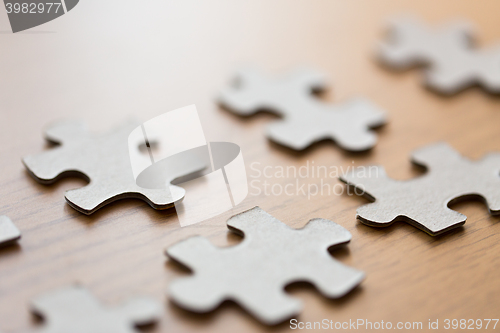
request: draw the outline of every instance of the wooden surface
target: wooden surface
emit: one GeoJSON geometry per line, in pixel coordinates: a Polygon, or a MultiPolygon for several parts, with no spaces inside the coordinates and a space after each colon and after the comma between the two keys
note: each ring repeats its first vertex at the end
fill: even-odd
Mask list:
{"type": "MultiPolygon", "coordinates": [[[[407,179],[421,174],[408,163],[411,150],[442,139],[473,160],[490,151],[500,151],[500,99],[473,88],[450,98],[443,97],[422,88],[420,70],[397,73],[385,70],[373,60],[373,45],[382,35],[385,19],[400,12],[413,12],[432,24],[457,17],[464,17],[477,25],[481,46],[500,40],[500,1],[488,1],[332,1],[255,0],[251,1],[84,1],[62,18],[23,33],[10,34],[5,10],[0,13],[0,143],[0,213],[10,216],[24,235],[18,246],[0,249],[0,329],[6,332],[25,331],[41,325],[29,314],[29,300],[43,292],[79,281],[106,303],[115,304],[133,295],[152,296],[166,305],[163,320],[147,332],[222,332],[289,331],[288,323],[272,328],[261,325],[234,304],[225,304],[212,314],[194,315],[176,307],[165,299],[169,282],[190,272],[165,259],[163,249],[191,235],[203,235],[220,247],[235,244],[241,240],[228,232],[224,222],[234,213],[257,205],[291,226],[300,227],[314,217],[329,218],[351,231],[354,240],[344,249],[333,252],[340,261],[367,272],[367,279],[354,292],[340,300],[326,300],[310,286],[292,286],[289,293],[305,302],[300,321],[365,319],[396,322],[456,319],[500,318],[500,218],[489,216],[485,206],[475,201],[452,206],[469,217],[465,226],[436,239],[402,222],[382,230],[361,225],[355,218],[355,209],[367,200],[346,195],[303,196],[255,195],[255,189],[237,209],[193,226],[181,228],[173,211],[156,212],[140,200],[128,200],[113,204],[88,217],[68,207],[63,197],[65,190],[86,185],[81,179],[65,179],[51,186],[38,185],[25,171],[20,157],[50,148],[42,140],[42,126],[60,118],[82,118],[95,130],[107,130],[133,114],[144,121],[169,110],[196,103],[209,141],[230,141],[241,145],[250,180],[266,181],[249,166],[303,166],[308,164],[343,167],[382,163],[392,178],[407,179]],[[388,112],[390,123],[378,131],[379,143],[371,153],[353,155],[341,151],[333,142],[322,142],[300,154],[271,143],[263,136],[265,126],[277,118],[264,113],[245,120],[217,107],[214,97],[240,64],[252,64],[269,71],[285,71],[299,65],[309,65],[327,72],[333,88],[320,97],[333,103],[355,95],[365,95],[388,112]]],[[[270,184],[295,183],[295,179],[275,178],[267,179],[270,184]]],[[[298,179],[302,184],[320,184],[321,178],[298,179]]],[[[340,182],[329,176],[322,181],[334,186],[340,182]]]]}

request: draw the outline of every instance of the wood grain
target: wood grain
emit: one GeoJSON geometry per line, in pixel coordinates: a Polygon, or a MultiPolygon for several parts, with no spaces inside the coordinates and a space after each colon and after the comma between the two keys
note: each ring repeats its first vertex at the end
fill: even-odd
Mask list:
{"type": "MultiPolygon", "coordinates": [[[[228,232],[224,222],[234,213],[258,205],[290,226],[299,227],[314,217],[328,218],[347,228],[354,235],[350,245],[332,254],[344,263],[365,271],[368,277],[356,291],[341,300],[326,300],[310,286],[296,285],[287,289],[305,303],[300,321],[365,319],[373,321],[422,321],[425,326],[428,320],[498,318],[500,314],[500,218],[490,216],[482,203],[466,202],[452,207],[469,217],[464,227],[434,238],[402,222],[381,230],[365,226],[355,220],[355,209],[366,200],[348,195],[255,195],[255,189],[237,209],[193,226],[180,228],[174,211],[155,211],[141,201],[128,200],[113,204],[88,217],[77,212],[64,203],[64,191],[86,185],[81,179],[66,179],[50,186],[39,185],[28,176],[21,163],[21,157],[50,148],[42,141],[42,125],[61,118],[81,118],[95,130],[107,130],[132,115],[144,120],[184,105],[196,103],[208,141],[231,141],[241,145],[250,180],[286,185],[296,179],[258,176],[251,166],[302,166],[307,165],[344,167],[373,164],[383,164],[392,178],[407,179],[422,173],[410,166],[409,155],[413,149],[442,139],[473,160],[490,151],[500,151],[500,99],[475,88],[448,98],[423,89],[421,72],[417,69],[401,73],[388,71],[377,64],[372,53],[375,42],[382,37],[385,19],[400,12],[413,12],[432,24],[457,17],[466,18],[477,25],[481,46],[500,40],[499,2],[494,0],[474,1],[443,0],[439,2],[390,0],[314,1],[265,0],[245,1],[147,1],[137,2],[85,0],[63,17],[24,33],[10,34],[6,12],[0,13],[0,102],[0,214],[9,215],[24,235],[18,246],[0,249],[0,329],[6,332],[24,331],[41,326],[29,313],[29,300],[45,291],[79,281],[106,303],[116,303],[134,295],[153,296],[166,305],[163,320],[147,332],[228,332],[289,331],[288,322],[270,329],[258,323],[234,304],[225,304],[213,313],[202,315],[189,314],[167,301],[166,290],[171,281],[190,272],[166,260],[163,249],[191,235],[203,235],[219,246],[235,245],[241,238],[228,232]],[[215,105],[216,92],[228,82],[236,66],[249,63],[277,73],[304,64],[321,69],[331,77],[332,89],[320,97],[333,103],[358,95],[366,96],[388,112],[390,123],[378,131],[380,142],[369,154],[347,154],[330,142],[322,142],[299,154],[269,142],[263,135],[264,127],[277,118],[264,113],[247,119],[238,117],[215,105]]],[[[300,184],[321,184],[321,177],[298,178],[300,184]]],[[[323,182],[333,186],[340,183],[333,177],[323,177],[323,182]]]]}

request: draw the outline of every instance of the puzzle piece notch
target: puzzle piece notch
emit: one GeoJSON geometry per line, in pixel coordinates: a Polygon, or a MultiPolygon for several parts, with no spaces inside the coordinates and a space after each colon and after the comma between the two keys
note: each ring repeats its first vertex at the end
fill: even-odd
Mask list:
{"type": "Polygon", "coordinates": [[[192,237],[167,249],[166,254],[172,259],[194,270],[193,276],[174,281],[170,288],[170,296],[175,303],[182,307],[195,312],[207,312],[216,308],[225,300],[234,300],[264,324],[274,325],[300,313],[302,306],[301,302],[288,296],[284,290],[285,286],[298,281],[310,282],[325,296],[331,298],[343,297],[364,279],[364,273],[344,265],[332,258],[327,251],[332,246],[349,243],[351,237],[350,233],[339,225],[324,219],[312,219],[303,229],[292,229],[258,207],[256,207],[237,215],[228,220],[227,224],[230,230],[245,234],[243,241],[234,247],[226,248],[216,248],[207,239],[200,237],[192,237]]]}
{"type": "Polygon", "coordinates": [[[15,226],[9,217],[5,216],[0,216],[0,247],[10,245],[21,238],[21,234],[17,227],[15,226]]]}
{"type": "MultiPolygon", "coordinates": [[[[137,186],[131,168],[128,149],[128,136],[140,123],[130,120],[119,127],[105,134],[95,134],[87,131],[83,123],[76,121],[64,121],[52,124],[45,131],[46,140],[61,145],[39,154],[24,157],[23,162],[31,175],[39,182],[43,184],[51,184],[64,177],[73,176],[79,176],[91,181],[88,185],[82,188],[67,191],[65,197],[70,206],[84,214],[92,214],[100,208],[110,203],[123,198],[135,198],[143,200],[156,209],[164,209],[172,207],[176,201],[181,200],[185,194],[184,189],[173,185],[165,189],[147,189],[137,186]]],[[[192,164],[172,171],[172,179],[202,170],[206,166],[201,162],[192,164]]]]}
{"type": "Polygon", "coordinates": [[[485,201],[492,215],[500,214],[500,153],[489,154],[479,161],[471,161],[464,158],[447,144],[441,142],[416,150],[412,155],[413,163],[426,167],[429,171],[424,175],[410,180],[400,181],[388,178],[383,168],[378,166],[367,174],[365,168],[359,168],[339,178],[348,185],[356,187],[368,197],[376,200],[372,203],[359,207],[357,211],[357,217],[364,223],[371,226],[380,227],[388,226],[397,221],[403,221],[413,225],[433,236],[437,235],[464,224],[467,216],[452,210],[448,207],[451,203],[473,197],[480,197],[485,201]]]}
{"type": "Polygon", "coordinates": [[[271,78],[256,70],[247,68],[239,71],[237,76],[239,84],[222,90],[219,100],[222,105],[237,114],[246,116],[251,115],[261,110],[268,110],[284,118],[270,125],[267,130],[267,136],[274,141],[295,150],[303,150],[315,142],[325,139],[331,139],[344,149],[351,151],[362,151],[372,148],[376,142],[376,136],[369,130],[386,123],[386,117],[384,112],[364,98],[355,98],[336,106],[323,103],[311,95],[312,91],[326,89],[327,83],[325,76],[317,71],[309,69],[303,69],[297,70],[281,78],[271,78]]]}
{"type": "Polygon", "coordinates": [[[151,324],[158,320],[161,315],[161,306],[154,300],[147,298],[136,298],[129,300],[126,304],[116,307],[103,307],[86,289],[76,286],[72,286],[48,293],[37,298],[32,303],[32,311],[44,318],[46,323],[42,331],[46,333],[129,333],[138,332],[134,327],[151,324]]]}
{"type": "Polygon", "coordinates": [[[379,43],[378,50],[379,58],[386,64],[394,68],[403,69],[416,65],[424,65],[428,66],[425,72],[425,81],[432,88],[446,94],[453,94],[475,84],[481,85],[487,90],[493,93],[500,93],[500,87],[500,45],[493,46],[485,49],[478,49],[474,47],[474,29],[471,24],[463,21],[455,21],[436,29],[431,29],[418,19],[411,17],[403,17],[391,20],[389,41],[379,43]]]}

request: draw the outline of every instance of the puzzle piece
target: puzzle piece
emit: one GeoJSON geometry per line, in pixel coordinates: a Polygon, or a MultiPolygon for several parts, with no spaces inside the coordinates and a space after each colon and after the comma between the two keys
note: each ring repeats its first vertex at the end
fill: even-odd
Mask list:
{"type": "Polygon", "coordinates": [[[124,305],[116,307],[103,307],[86,289],[74,286],[51,292],[35,299],[32,303],[32,311],[45,319],[46,325],[41,331],[45,333],[127,333],[139,332],[134,327],[153,323],[158,320],[161,315],[161,306],[156,301],[146,298],[137,298],[130,300],[124,305]]]}
{"type": "Polygon", "coordinates": [[[228,248],[216,248],[207,239],[200,237],[192,237],[167,249],[166,255],[194,270],[194,276],[173,281],[170,290],[170,297],[180,306],[195,312],[207,312],[213,310],[224,300],[233,300],[237,302],[261,321],[270,325],[279,323],[299,313],[302,307],[301,302],[286,295],[283,287],[297,281],[305,281],[314,284],[324,296],[331,298],[338,298],[348,293],[364,279],[364,273],[341,264],[330,256],[327,249],[335,245],[346,244],[351,240],[351,234],[341,226],[324,219],[312,219],[303,229],[293,229],[273,217],[258,207],[231,217],[227,223],[229,230],[245,236],[241,244],[228,248]]]}
{"type": "Polygon", "coordinates": [[[4,246],[9,245],[21,238],[21,234],[19,230],[17,228],[7,216],[0,216],[0,247],[4,246]]]}
{"type": "Polygon", "coordinates": [[[473,197],[479,197],[488,205],[490,213],[494,215],[500,214],[500,153],[490,153],[481,160],[473,161],[464,158],[457,152],[445,143],[438,143],[419,149],[412,154],[412,163],[429,168],[425,175],[411,180],[403,181],[394,180],[387,177],[383,167],[377,166],[371,169],[361,167],[346,175],[340,177],[341,181],[362,190],[367,197],[375,202],[362,206],[357,210],[358,218],[367,225],[381,227],[388,226],[397,221],[404,221],[434,236],[464,224],[466,220],[466,216],[448,208],[450,204],[460,199],[469,199],[473,197]]]}
{"type": "MultiPolygon", "coordinates": [[[[39,182],[43,184],[51,184],[66,176],[82,176],[91,182],[83,188],[67,191],[65,195],[67,202],[75,209],[85,214],[91,214],[100,208],[114,201],[124,198],[137,198],[145,201],[155,209],[165,209],[173,206],[175,202],[181,200],[185,193],[184,189],[173,185],[164,189],[145,189],[137,185],[132,172],[129,156],[128,136],[140,124],[134,121],[129,121],[111,132],[101,135],[89,133],[81,122],[73,121],[64,121],[50,126],[46,129],[45,134],[47,141],[61,145],[50,150],[37,155],[28,156],[23,159],[24,164],[32,176],[39,182]]],[[[176,165],[171,171],[170,179],[175,179],[201,170],[206,166],[201,162],[191,158],[188,163],[176,165]]],[[[145,159],[149,160],[149,156],[143,155],[145,159]]],[[[140,141],[136,147],[139,149],[140,141]]]]}
{"type": "Polygon", "coordinates": [[[391,20],[389,40],[379,44],[379,57],[389,66],[400,69],[423,64],[429,66],[425,72],[425,80],[428,85],[438,91],[447,94],[452,94],[475,84],[479,84],[492,93],[500,93],[500,44],[486,49],[478,49],[473,47],[473,27],[465,22],[455,21],[436,29],[432,29],[417,19],[410,17],[391,20]]]}
{"type": "Polygon", "coordinates": [[[283,119],[270,125],[267,130],[267,136],[276,142],[293,149],[298,150],[304,149],[313,143],[325,139],[334,140],[339,146],[348,151],[361,151],[371,149],[376,144],[376,137],[370,129],[380,126],[386,123],[385,113],[365,99],[355,98],[337,106],[325,104],[311,95],[312,91],[326,89],[326,80],[324,75],[312,70],[297,70],[282,78],[272,79],[253,69],[245,69],[238,72],[238,86],[226,88],[221,92],[220,101],[223,106],[240,115],[250,115],[262,110],[267,110],[280,115],[283,119]]]}

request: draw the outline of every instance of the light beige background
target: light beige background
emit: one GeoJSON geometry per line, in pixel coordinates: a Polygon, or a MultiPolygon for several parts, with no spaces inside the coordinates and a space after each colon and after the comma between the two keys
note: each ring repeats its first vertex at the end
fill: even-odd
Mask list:
{"type": "MultiPolygon", "coordinates": [[[[367,277],[360,288],[341,300],[329,301],[309,286],[290,287],[291,293],[304,301],[305,309],[298,319],[307,322],[326,318],[338,321],[361,318],[376,321],[418,321],[500,317],[500,218],[491,217],[482,203],[466,203],[452,207],[470,217],[464,227],[436,239],[403,223],[384,229],[368,228],[355,220],[355,208],[367,201],[345,195],[317,196],[309,200],[303,196],[249,196],[236,210],[193,226],[181,229],[173,211],[156,212],[141,201],[129,200],[114,204],[87,218],[64,203],[63,191],[85,185],[84,181],[69,178],[49,187],[36,184],[25,172],[20,157],[48,149],[42,138],[42,125],[61,118],[82,118],[95,130],[107,130],[133,114],[144,121],[169,110],[196,103],[209,141],[233,141],[242,147],[249,176],[255,176],[249,165],[298,166],[309,164],[344,167],[374,163],[384,165],[392,178],[405,179],[418,175],[418,171],[411,168],[408,156],[413,149],[443,139],[470,158],[478,158],[488,151],[500,151],[500,99],[475,88],[446,99],[423,88],[419,69],[397,74],[379,67],[372,57],[374,43],[381,38],[386,17],[405,11],[412,12],[433,23],[464,16],[477,25],[481,46],[500,40],[500,1],[318,1],[263,0],[259,1],[111,1],[83,0],[71,12],[54,21],[20,34],[10,34],[6,12],[0,9],[0,213],[9,215],[24,234],[18,246],[0,250],[0,330],[11,332],[37,327],[28,309],[29,300],[40,293],[78,281],[106,303],[114,304],[132,295],[142,294],[154,297],[166,305],[163,320],[150,332],[250,332],[268,330],[289,331],[287,323],[271,329],[259,324],[235,305],[225,305],[209,315],[192,315],[166,301],[166,290],[171,280],[189,273],[164,259],[163,248],[189,236],[201,234],[220,246],[236,244],[241,238],[228,234],[224,221],[235,212],[258,205],[291,226],[300,227],[313,217],[328,218],[342,225],[354,235],[348,248],[333,253],[340,261],[366,271],[367,277]],[[298,65],[311,65],[328,73],[333,87],[321,98],[334,103],[358,94],[365,95],[387,111],[391,122],[379,131],[379,143],[370,154],[353,155],[342,152],[331,142],[320,143],[300,155],[268,142],[263,134],[266,125],[277,118],[266,113],[245,120],[218,108],[214,97],[240,64],[254,64],[268,71],[286,70],[298,65]]],[[[287,184],[290,179],[269,179],[271,183],[287,184]]],[[[338,180],[329,178],[324,180],[333,186],[338,180]]],[[[303,183],[320,183],[318,177],[303,183]]]]}

